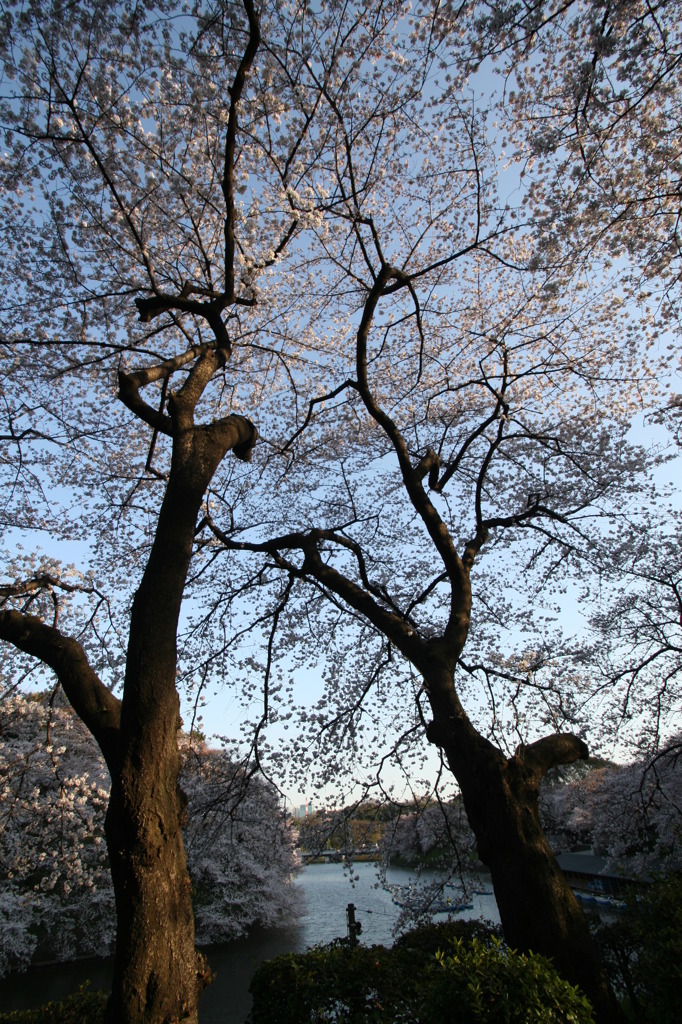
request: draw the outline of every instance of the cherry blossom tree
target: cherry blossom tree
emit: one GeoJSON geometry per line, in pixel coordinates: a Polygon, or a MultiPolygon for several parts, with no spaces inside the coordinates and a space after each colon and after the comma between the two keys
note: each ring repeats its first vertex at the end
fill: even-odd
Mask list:
{"type": "MultiPolygon", "coordinates": [[[[98,741],[112,779],[106,819],[107,848],[116,898],[117,932],[113,989],[107,1013],[112,1022],[197,1020],[197,996],[208,978],[203,959],[195,950],[190,884],[180,828],[185,806],[178,784],[177,624],[193,547],[196,519],[208,485],[228,451],[247,461],[258,433],[242,410],[249,352],[257,358],[257,389],[267,389],[278,345],[249,344],[227,372],[244,315],[258,305],[254,281],[270,268],[300,225],[295,203],[285,197],[297,180],[292,164],[307,125],[240,160],[249,133],[238,134],[241,100],[260,40],[259,21],[251,1],[243,9],[223,5],[180,24],[175,6],[163,2],[135,7],[96,2],[66,13],[60,2],[3,8],[2,54],[4,69],[1,119],[7,148],[2,157],[3,245],[10,256],[3,269],[3,396],[8,490],[5,523],[19,531],[45,532],[51,543],[86,537],[105,557],[107,594],[94,583],[98,557],[87,573],[50,572],[40,556],[10,564],[2,594],[0,637],[55,672],[73,708],[98,741]],[[268,171],[252,194],[253,210],[235,214],[237,194],[258,162],[268,171]],[[70,619],[57,595],[78,593],[70,619]],[[118,586],[123,604],[108,614],[118,586]],[[259,222],[253,213],[264,199],[267,211],[259,222]],[[270,186],[284,205],[266,196],[270,186]]],[[[249,116],[267,125],[280,115],[274,58],[249,116]]],[[[263,309],[245,333],[252,341],[270,315],[263,309]]]]}
{"type": "MultiPolygon", "coordinates": [[[[27,698],[17,694],[0,704],[0,860],[2,872],[0,971],[23,969],[36,957],[63,960],[112,954],[115,936],[115,906],[103,827],[110,786],[108,771],[92,735],[57,694],[40,694],[27,698]]],[[[180,781],[188,803],[184,831],[199,943],[204,945],[236,938],[254,924],[271,926],[295,916],[296,890],[292,883],[296,863],[291,830],[279,808],[277,795],[257,777],[248,778],[224,753],[185,740],[181,743],[182,761],[180,781]]]]}
{"type": "Polygon", "coordinates": [[[475,856],[475,842],[460,800],[440,805],[431,803],[423,809],[406,809],[392,819],[381,843],[385,858],[389,862],[396,857],[409,864],[417,863],[433,851],[446,851],[447,863],[452,864],[451,850],[455,848],[462,869],[462,862],[475,856]]]}
{"type": "Polygon", "coordinates": [[[609,703],[607,728],[625,735],[630,734],[639,747],[645,746],[650,753],[665,749],[682,709],[682,567],[680,563],[680,531],[672,514],[668,531],[639,528],[632,537],[626,534],[622,546],[611,552],[611,558],[603,563],[605,578],[618,578],[622,584],[615,594],[608,585],[604,591],[610,596],[592,615],[593,633],[578,655],[589,661],[599,683],[597,701],[604,711],[609,703]],[[605,692],[609,693],[609,701],[602,699],[605,692]]]}
{"type": "Polygon", "coordinates": [[[197,939],[203,946],[242,936],[253,923],[269,928],[293,919],[300,911],[300,892],[292,882],[299,863],[294,853],[294,834],[290,823],[282,811],[279,796],[273,786],[231,761],[224,751],[190,745],[184,749],[180,784],[188,799],[187,822],[183,828],[196,919],[197,939]]]}
{"type": "Polygon", "coordinates": [[[103,955],[110,951],[114,939],[115,909],[103,831],[109,784],[108,773],[93,739],[69,709],[50,706],[46,694],[31,700],[17,695],[4,700],[0,709],[0,861],[2,865],[2,938],[0,958],[1,973],[26,967],[36,952],[46,958],[67,959],[74,956],[103,955]]]}
{"type": "MultiPolygon", "coordinates": [[[[591,203],[588,174],[565,217],[543,209],[560,176],[538,161],[530,181],[502,165],[500,130],[506,104],[479,83],[485,54],[511,54],[517,81],[533,76],[538,52],[516,42],[505,7],[488,23],[485,9],[381,0],[373,5],[209,3],[189,12],[166,0],[135,5],[98,0],[71,10],[47,1],[3,8],[2,268],[4,524],[12,544],[1,592],[0,637],[13,647],[6,676],[16,686],[50,668],[101,748],[112,779],[106,834],[117,908],[116,971],[108,1016],[117,1022],[194,1020],[204,969],[195,947],[178,786],[178,688],[233,676],[255,715],[250,760],[266,768],[266,731],[287,691],[285,655],[303,663],[305,630],[320,628],[331,657],[323,716],[327,773],[343,769],[342,736],[358,751],[367,709],[390,708],[411,744],[426,736],[459,786],[481,857],[490,867],[508,941],[549,954],[570,979],[583,985],[605,1021],[613,1015],[582,916],[544,840],[537,810],[538,783],[548,767],[585,756],[571,680],[544,687],[541,637],[565,585],[635,504],[648,456],[627,441],[633,415],[656,398],[659,308],[611,261],[598,228],[584,244],[580,211],[591,203]],[[501,633],[528,630],[520,650],[502,652],[501,633]]],[[[541,16],[538,31],[567,25],[568,49],[580,50],[577,6],[541,16]]],[[[514,144],[523,158],[534,97],[519,90],[514,144]]],[[[669,111],[675,78],[667,73],[645,98],[669,111]]],[[[571,147],[564,114],[554,112],[558,161],[571,147]]],[[[666,259],[650,262],[650,276],[669,290],[666,259]]],[[[649,105],[626,103],[628,125],[649,105]]],[[[622,71],[642,91],[632,60],[622,71]]],[[[667,204],[660,221],[668,231],[675,211],[667,204]]]]}
{"type": "MultiPolygon", "coordinates": [[[[653,384],[647,354],[657,326],[638,319],[636,302],[640,256],[636,228],[629,234],[634,262],[621,274],[630,245],[608,252],[621,198],[605,221],[579,212],[599,203],[599,189],[582,180],[575,204],[556,186],[572,175],[562,112],[553,144],[565,160],[556,172],[539,163],[516,211],[499,203],[491,186],[493,156],[480,120],[473,114],[458,136],[458,196],[447,182],[446,165],[425,142],[426,158],[414,146],[415,122],[446,152],[455,130],[441,112],[461,81],[445,60],[440,66],[445,84],[430,98],[428,118],[395,114],[389,146],[383,122],[355,135],[344,91],[325,97],[343,147],[330,194],[350,227],[334,255],[353,253],[353,276],[364,283],[364,294],[339,303],[338,322],[353,322],[352,346],[309,401],[299,432],[285,448],[293,454],[285,489],[304,508],[310,463],[319,464],[302,529],[292,530],[290,514],[278,535],[249,527],[229,499],[205,521],[226,551],[269,555],[285,582],[273,598],[279,619],[299,580],[307,610],[290,618],[290,630],[310,615],[319,594],[335,609],[318,623],[331,622],[343,607],[357,628],[332,670],[324,708],[354,742],[386,695],[369,697],[391,673],[416,700],[415,717],[458,781],[483,861],[491,870],[506,936],[512,944],[542,950],[589,992],[604,1020],[615,1014],[598,979],[585,922],[542,834],[537,805],[539,782],[549,767],[587,756],[587,745],[567,728],[578,721],[569,686],[542,683],[543,656],[531,645],[516,661],[482,654],[492,634],[538,609],[560,573],[581,572],[613,538],[642,486],[643,455],[627,443],[627,435],[643,394],[653,384]],[[464,708],[468,692],[487,688],[489,728],[478,730],[479,707],[464,708]],[[438,199],[454,201],[447,214],[423,188],[426,181],[439,180],[438,199]],[[407,171],[403,188],[390,175],[398,153],[407,171]],[[545,209],[549,196],[566,214],[556,223],[545,209]],[[598,275],[599,288],[585,294],[590,275],[598,275]],[[529,219],[517,233],[508,227],[523,216],[529,219]],[[365,172],[368,150],[374,173],[365,172]]],[[[674,243],[677,212],[673,197],[660,208],[643,195],[638,215],[658,217],[674,243]]],[[[675,272],[675,246],[647,264],[647,273],[668,291],[675,272]]],[[[648,108],[677,103],[678,78],[668,68],[648,108]]],[[[571,42],[561,50],[565,78],[580,36],[576,11],[561,23],[571,42]]],[[[624,105],[629,134],[639,132],[640,105],[630,99],[615,108],[615,135],[624,105]]],[[[629,169],[647,184],[647,165],[631,145],[629,169]]],[[[546,74],[534,51],[518,75],[546,74]]],[[[676,183],[677,166],[668,153],[666,171],[676,183]]],[[[637,71],[632,78],[635,91],[645,89],[637,71]]],[[[371,94],[369,77],[359,93],[371,94]]],[[[648,143],[659,137],[650,124],[648,143]]],[[[275,525],[276,510],[264,517],[275,525]]]]}
{"type": "Polygon", "coordinates": [[[608,858],[612,870],[633,877],[679,872],[682,859],[682,781],[680,736],[676,735],[663,742],[658,750],[647,752],[628,764],[595,767],[580,779],[547,787],[542,796],[542,812],[550,830],[560,837],[564,848],[586,844],[592,846],[597,853],[608,858]]]}
{"type": "Polygon", "coordinates": [[[456,799],[447,803],[429,803],[424,807],[406,807],[392,818],[380,843],[382,854],[380,877],[384,886],[391,891],[401,908],[397,928],[429,917],[435,908],[449,907],[453,910],[470,899],[475,885],[481,883],[474,877],[478,862],[475,837],[469,825],[461,799],[456,799]],[[409,866],[414,875],[406,887],[402,885],[395,886],[388,880],[388,867],[396,863],[409,866]]]}
{"type": "Polygon", "coordinates": [[[624,285],[635,293],[654,288],[661,297],[660,315],[679,317],[680,250],[679,223],[680,148],[678,139],[682,110],[679,89],[679,72],[682,59],[682,35],[675,9],[665,2],[574,0],[564,3],[536,0],[522,6],[506,0],[483,4],[461,35],[473,68],[492,58],[506,82],[505,103],[500,113],[506,143],[523,166],[522,178],[528,185],[525,207],[537,224],[538,259],[549,260],[563,252],[561,239],[569,233],[577,244],[577,257],[606,248],[608,259],[619,263],[624,285]]]}

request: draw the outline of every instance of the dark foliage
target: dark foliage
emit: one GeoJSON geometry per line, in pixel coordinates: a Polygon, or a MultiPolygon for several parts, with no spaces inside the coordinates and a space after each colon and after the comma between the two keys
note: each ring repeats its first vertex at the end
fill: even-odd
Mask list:
{"type": "Polygon", "coordinates": [[[680,994],[682,990],[682,876],[674,875],[653,885],[639,898],[633,897],[622,919],[602,925],[595,932],[601,948],[603,961],[614,987],[621,995],[632,1020],[640,1024],[680,1024],[680,994]]]}
{"type": "Polygon", "coordinates": [[[535,955],[523,956],[505,948],[481,923],[458,922],[451,924],[424,926],[402,937],[393,948],[350,946],[342,941],[302,953],[285,955],[263,964],[252,980],[253,1007],[249,1024],[438,1024],[592,1024],[594,1018],[588,1001],[580,992],[561,979],[548,961],[535,955]],[[462,932],[479,932],[480,938],[468,936],[468,941],[461,937],[462,932]]]}
{"type": "Polygon", "coordinates": [[[98,991],[91,991],[87,982],[74,994],[58,1002],[51,1002],[38,1009],[0,1013],[0,1024],[102,1024],[107,998],[105,993],[98,991]]]}

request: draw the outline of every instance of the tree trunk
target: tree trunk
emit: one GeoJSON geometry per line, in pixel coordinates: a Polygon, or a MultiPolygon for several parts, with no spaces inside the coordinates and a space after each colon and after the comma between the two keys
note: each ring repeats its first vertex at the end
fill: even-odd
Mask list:
{"type": "MultiPolygon", "coordinates": [[[[244,417],[231,417],[209,429],[189,427],[176,429],[170,473],[147,566],[133,601],[118,743],[115,756],[109,760],[112,788],[106,822],[106,833],[117,909],[117,933],[113,985],[106,1017],[108,1024],[198,1024],[198,994],[210,979],[205,960],[194,948],[194,924],[190,885],[181,830],[185,801],[178,784],[179,764],[177,737],[180,721],[176,684],[178,620],[190,561],[197,517],[205,489],[228,448],[248,459],[256,431],[244,417]]],[[[176,420],[181,420],[183,408],[176,398],[176,420]]]]}
{"type": "Polygon", "coordinates": [[[189,482],[175,458],[148,564],[133,603],[121,717],[118,764],[111,765],[112,787],[106,822],[106,833],[116,900],[117,934],[113,987],[107,1014],[109,1024],[198,1024],[198,994],[209,977],[202,957],[195,950],[191,891],[181,830],[185,802],[178,785],[179,763],[177,736],[180,724],[176,677],[176,631],[185,582],[192,551],[193,531],[205,487],[203,478],[189,482]]]}
{"type": "Polygon", "coordinates": [[[510,946],[525,952],[532,951],[550,958],[561,975],[584,991],[594,1006],[600,1024],[621,1020],[620,1011],[602,970],[598,951],[591,937],[584,914],[559,867],[544,835],[539,817],[536,793],[530,792],[515,776],[514,766],[503,760],[496,770],[480,774],[462,790],[466,810],[477,840],[479,855],[490,871],[505,938],[510,946]]]}
{"type": "Polygon", "coordinates": [[[593,1004],[599,1024],[614,1024],[623,1020],[620,1010],[602,969],[598,951],[591,938],[585,916],[562,873],[544,835],[538,812],[539,782],[549,766],[587,756],[587,746],[572,736],[556,735],[519,749],[510,760],[474,729],[460,705],[449,672],[439,672],[427,687],[434,716],[427,737],[442,747],[450,767],[460,786],[468,820],[476,837],[479,857],[490,870],[505,939],[513,949],[546,955],[565,979],[581,988],[593,1004]]]}
{"type": "Polygon", "coordinates": [[[105,828],[117,909],[117,937],[114,976],[106,1019],[113,1024],[169,1024],[181,1021],[198,1024],[198,995],[209,978],[203,957],[194,949],[194,926],[190,884],[181,833],[183,801],[178,788],[177,707],[164,716],[167,726],[160,719],[154,728],[145,728],[145,741],[132,743],[119,777],[113,781],[105,828]]]}
{"type": "MultiPolygon", "coordinates": [[[[80,643],[25,611],[0,608],[0,637],[52,667],[73,707],[98,742],[110,771],[112,786],[106,821],[106,836],[116,903],[117,927],[113,987],[106,1013],[107,1024],[198,1024],[198,995],[210,978],[203,957],[195,951],[191,892],[181,831],[186,800],[178,787],[179,763],[177,736],[180,723],[176,682],[178,621],[193,545],[197,517],[206,488],[227,450],[248,462],[258,432],[244,416],[231,415],[203,427],[195,427],[191,414],[216,366],[222,365],[223,354],[204,348],[181,390],[169,399],[172,419],[148,409],[138,397],[138,387],[158,378],[158,368],[121,378],[122,398],[144,420],[150,419],[173,438],[171,468],[150,555],[132,606],[123,696],[120,702],[95,674],[80,643]]],[[[170,362],[168,372],[191,361],[185,357],[170,362]]],[[[23,594],[26,588],[19,583],[16,594],[23,594]]]]}

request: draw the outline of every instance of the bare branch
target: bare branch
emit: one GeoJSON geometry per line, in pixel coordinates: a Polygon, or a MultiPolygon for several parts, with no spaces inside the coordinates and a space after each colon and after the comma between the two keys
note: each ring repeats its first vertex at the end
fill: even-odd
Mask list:
{"type": "Polygon", "coordinates": [[[102,682],[92,669],[81,645],[75,640],[66,636],[53,627],[45,625],[38,617],[13,610],[1,610],[0,615],[0,638],[9,642],[19,649],[37,658],[55,672],[73,708],[94,735],[108,763],[115,766],[119,755],[117,739],[120,722],[120,702],[102,682]]]}

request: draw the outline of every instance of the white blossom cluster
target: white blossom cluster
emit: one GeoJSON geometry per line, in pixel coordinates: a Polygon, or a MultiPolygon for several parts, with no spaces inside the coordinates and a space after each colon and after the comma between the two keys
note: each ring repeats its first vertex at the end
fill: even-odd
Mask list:
{"type": "Polygon", "coordinates": [[[553,834],[554,842],[564,850],[588,845],[598,854],[608,858],[610,869],[630,877],[650,876],[682,870],[682,738],[679,734],[666,741],[657,753],[644,755],[629,764],[598,767],[567,783],[542,787],[541,808],[546,829],[553,834]]]}
{"type": "Polygon", "coordinates": [[[35,956],[45,959],[66,959],[79,955],[100,955],[112,949],[115,929],[115,910],[103,832],[109,785],[108,773],[91,736],[68,708],[51,705],[45,694],[32,698],[16,695],[5,699],[0,706],[0,870],[3,912],[0,921],[0,967],[3,972],[25,966],[35,956]]]}
{"type": "Polygon", "coordinates": [[[408,811],[397,816],[390,822],[381,844],[384,858],[387,862],[396,857],[408,864],[417,864],[428,854],[442,849],[444,862],[450,866],[459,862],[460,867],[471,865],[475,857],[475,838],[468,824],[461,799],[446,803],[438,804],[432,803],[425,808],[408,811]]]}
{"type": "Polygon", "coordinates": [[[272,928],[294,918],[300,909],[300,892],[293,883],[298,861],[294,848],[295,837],[290,824],[283,814],[276,790],[257,776],[250,776],[232,763],[222,750],[188,748],[185,753],[180,783],[188,798],[188,820],[183,832],[192,887],[197,941],[201,944],[217,943],[243,935],[253,923],[272,928]]]}
{"type": "MultiPolygon", "coordinates": [[[[423,736],[430,710],[417,648],[443,647],[450,616],[471,583],[465,647],[456,669],[456,693],[472,723],[506,753],[539,734],[570,729],[608,746],[625,719],[655,715],[661,736],[679,712],[679,582],[672,572],[665,621],[642,567],[673,509],[658,491],[671,451],[632,432],[668,407],[666,389],[675,386],[680,255],[680,22],[675,4],[495,0],[479,8],[432,0],[310,4],[265,0],[258,8],[261,41],[241,94],[232,154],[227,141],[233,86],[249,32],[243,4],[218,3],[216,17],[166,1],[77,4],[65,20],[61,2],[3,5],[0,182],[1,521],[10,545],[1,585],[13,610],[39,616],[80,640],[93,668],[112,689],[123,679],[131,601],[156,529],[173,440],[159,428],[219,319],[222,361],[195,411],[205,437],[225,415],[248,416],[261,437],[249,465],[227,456],[217,468],[200,514],[178,645],[180,686],[197,699],[231,686],[240,740],[277,771],[323,789],[370,781],[378,789],[448,774],[423,736]],[[607,644],[566,668],[562,634],[604,607],[610,638],[633,617],[608,600],[635,571],[642,585],[646,629],[625,637],[599,676],[607,644]],[[142,421],[116,400],[118,371],[152,367],[142,421]],[[79,598],[67,598],[55,550],[62,545],[76,562],[79,598]],[[320,534],[318,578],[300,546],[313,530],[320,534]],[[35,583],[47,535],[53,583],[35,583]]],[[[218,934],[222,916],[201,902],[211,877],[226,879],[190,823],[200,933],[218,934]]],[[[244,803],[224,808],[214,840],[247,848],[240,871],[254,885],[264,862],[251,863],[244,803]]],[[[78,786],[63,795],[65,818],[90,828],[82,803],[99,778],[74,765],[78,786]]],[[[47,852],[30,897],[67,893],[85,867],[63,880],[47,852]]],[[[11,648],[11,680],[36,669],[11,648]]],[[[238,912],[238,877],[231,875],[225,899],[238,912]]],[[[23,916],[9,914],[8,936],[23,916]]]]}
{"type": "MultiPolygon", "coordinates": [[[[42,693],[31,697],[15,693],[0,705],[0,973],[25,968],[34,959],[67,960],[76,957],[109,955],[115,938],[115,908],[103,829],[110,779],[95,742],[67,705],[42,693]]],[[[270,788],[258,779],[249,779],[223,752],[193,747],[185,740],[181,784],[189,799],[185,837],[197,922],[197,942],[204,945],[237,937],[255,923],[274,925],[294,915],[298,894],[292,883],[296,865],[291,831],[270,788]]]]}

